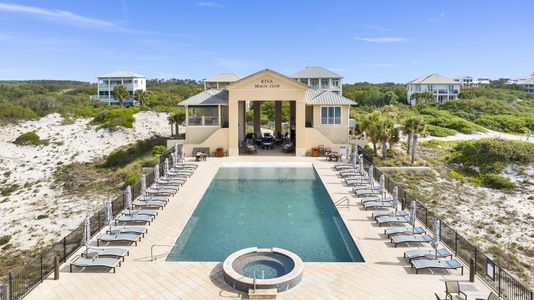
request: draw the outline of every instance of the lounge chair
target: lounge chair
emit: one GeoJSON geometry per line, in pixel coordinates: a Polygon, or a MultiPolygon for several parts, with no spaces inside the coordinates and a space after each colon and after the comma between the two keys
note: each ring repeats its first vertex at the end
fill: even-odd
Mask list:
{"type": "Polygon", "coordinates": [[[416,268],[416,275],[420,269],[456,269],[461,268],[461,275],[463,275],[463,267],[456,259],[444,260],[432,260],[423,259],[419,260],[414,260],[411,262],[412,268],[416,268]]]}
{"type": "Polygon", "coordinates": [[[411,263],[413,259],[422,258],[426,258],[430,257],[434,259],[450,257],[452,259],[453,255],[449,250],[445,248],[442,248],[437,250],[437,257],[436,254],[436,250],[432,249],[427,250],[423,249],[412,250],[404,252],[404,257],[409,259],[409,263],[411,263]]]}
{"type": "Polygon", "coordinates": [[[372,188],[373,189],[354,190],[354,192],[358,198],[360,198],[365,195],[382,195],[382,191],[380,189],[376,189],[372,188]]]}
{"type": "Polygon", "coordinates": [[[423,228],[418,226],[413,228],[407,227],[391,227],[387,228],[384,230],[384,234],[386,234],[388,239],[391,238],[391,235],[402,233],[405,234],[425,234],[426,232],[423,228]]]}
{"type": "Polygon", "coordinates": [[[87,258],[79,256],[74,259],[70,264],[70,270],[71,274],[74,266],[82,268],[91,267],[102,267],[109,268],[113,270],[113,273],[115,273],[115,268],[121,264],[121,259],[119,258],[98,258],[100,257],[92,258],[87,258]]]}
{"type": "Polygon", "coordinates": [[[158,212],[158,210],[156,209],[126,209],[121,213],[128,216],[139,215],[144,215],[151,216],[154,218],[157,216],[158,212]]]}
{"type": "Polygon", "coordinates": [[[125,215],[119,215],[115,220],[115,224],[116,226],[118,222],[125,223],[148,223],[149,226],[152,220],[152,216],[144,215],[133,215],[129,216],[125,215]]]}
{"type": "Polygon", "coordinates": [[[419,236],[413,235],[399,235],[391,237],[391,243],[394,243],[395,247],[396,248],[399,243],[408,243],[412,242],[423,243],[427,242],[428,244],[432,239],[433,238],[429,235],[417,235],[419,236]]]}
{"type": "Polygon", "coordinates": [[[361,178],[353,177],[348,177],[344,179],[347,186],[367,185],[372,185],[374,179],[370,177],[359,177],[361,178]]]}
{"type": "Polygon", "coordinates": [[[165,176],[172,177],[190,177],[193,173],[193,171],[192,170],[182,169],[184,170],[174,171],[168,171],[165,175],[165,176]]]}
{"type": "Polygon", "coordinates": [[[100,242],[110,243],[111,242],[127,242],[134,243],[136,247],[137,246],[137,242],[141,240],[141,235],[135,234],[122,233],[118,234],[106,234],[108,233],[100,235],[97,239],[97,246],[99,246],[100,242]]]}
{"type": "Polygon", "coordinates": [[[403,210],[399,211],[379,211],[373,212],[372,216],[376,219],[374,220],[376,220],[381,217],[405,217],[407,214],[407,212],[403,210]]]}
{"type": "Polygon", "coordinates": [[[177,192],[179,190],[180,186],[176,185],[170,185],[172,184],[166,185],[156,183],[150,187],[149,190],[151,189],[158,190],[167,190],[172,191],[173,194],[177,192]]]}
{"type": "Polygon", "coordinates": [[[140,235],[144,238],[144,234],[148,232],[148,229],[144,227],[138,226],[111,226],[110,230],[107,230],[106,233],[113,234],[127,233],[140,235]]]}
{"type": "Polygon", "coordinates": [[[395,223],[395,224],[400,223],[409,223],[410,221],[410,217],[380,217],[376,218],[376,221],[379,225],[380,228],[384,223],[392,224],[395,223]]]}
{"type": "Polygon", "coordinates": [[[347,170],[347,172],[340,171],[340,175],[343,177],[363,176],[367,175],[366,174],[365,172],[358,170],[354,171],[352,170],[347,170]],[[342,172],[344,173],[341,173],[342,172]]]}
{"type": "MultiPolygon", "coordinates": [[[[489,296],[488,294],[487,300],[500,300],[501,299],[498,295],[493,292],[490,292],[489,296]]],[[[478,299],[478,298],[475,300],[486,300],[486,299],[478,299]]]]}
{"type": "Polygon", "coordinates": [[[459,281],[445,281],[446,291],[446,299],[457,300],[467,300],[467,295],[461,290],[460,286],[459,281]]]}
{"type": "Polygon", "coordinates": [[[359,168],[358,164],[346,163],[336,163],[334,166],[335,169],[339,171],[349,169],[359,169],[359,168]]]}
{"type": "Polygon", "coordinates": [[[394,204],[390,201],[376,201],[378,199],[377,197],[375,201],[366,201],[362,203],[366,211],[369,208],[394,208],[393,205],[394,204]]]}
{"type": "Polygon", "coordinates": [[[176,190],[169,188],[162,188],[156,187],[152,187],[148,189],[147,189],[146,193],[149,195],[160,196],[171,196],[175,194],[176,192],[176,190]]]}
{"type": "Polygon", "coordinates": [[[129,255],[129,250],[118,248],[93,248],[91,247],[81,253],[82,258],[83,257],[89,258],[104,257],[108,257],[121,258],[123,262],[125,258],[125,256],[129,255]]]}
{"type": "Polygon", "coordinates": [[[145,196],[140,196],[136,199],[138,200],[145,201],[153,201],[168,202],[169,200],[169,196],[161,196],[151,195],[147,195],[145,196]]]}
{"type": "Polygon", "coordinates": [[[186,178],[182,177],[178,177],[174,178],[161,178],[156,181],[155,180],[155,184],[159,186],[159,185],[168,186],[166,185],[175,186],[182,186],[187,180],[186,178]]]}
{"type": "Polygon", "coordinates": [[[158,209],[162,208],[166,206],[167,202],[161,201],[147,201],[137,200],[132,203],[132,205],[135,207],[148,208],[154,208],[158,209]]]}
{"type": "MultiPolygon", "coordinates": [[[[364,204],[367,202],[376,202],[380,200],[380,198],[375,196],[370,196],[372,197],[364,197],[360,198],[361,203],[364,204]]],[[[381,200],[380,202],[382,202],[381,200]]]]}

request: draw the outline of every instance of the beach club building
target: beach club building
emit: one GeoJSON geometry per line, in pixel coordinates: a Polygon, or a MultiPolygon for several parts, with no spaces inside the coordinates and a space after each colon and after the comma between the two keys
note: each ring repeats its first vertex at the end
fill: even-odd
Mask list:
{"type": "Polygon", "coordinates": [[[209,84],[205,91],[183,101],[179,105],[185,106],[186,116],[186,137],[184,143],[185,155],[191,155],[195,147],[209,147],[211,152],[223,148],[225,154],[231,156],[243,155],[248,141],[261,138],[260,107],[262,101],[274,101],[274,125],[273,136],[277,139],[285,136],[282,127],[282,103],[287,101],[289,108],[288,138],[282,140],[293,147],[290,155],[301,156],[310,155],[312,149],[319,146],[328,147],[335,151],[348,147],[349,139],[349,129],[350,107],[357,103],[340,95],[341,77],[321,67],[308,67],[306,72],[299,72],[298,80],[267,69],[242,78],[232,74],[222,74],[206,80],[209,84]],[[246,121],[246,112],[250,107],[254,110],[253,126],[247,130],[246,121]],[[314,87],[308,85],[309,82],[318,82],[325,85],[314,87]],[[308,74],[314,78],[305,81],[302,74],[308,74]],[[218,85],[217,79],[222,80],[218,85]]]}

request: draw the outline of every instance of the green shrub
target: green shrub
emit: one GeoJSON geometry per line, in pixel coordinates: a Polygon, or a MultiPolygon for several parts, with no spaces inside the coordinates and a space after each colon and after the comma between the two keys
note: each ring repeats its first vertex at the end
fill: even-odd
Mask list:
{"type": "Polygon", "coordinates": [[[1,189],[1,195],[5,196],[9,196],[10,195],[14,192],[18,190],[21,187],[17,184],[14,184],[9,187],[8,187],[1,189]]]}
{"type": "Polygon", "coordinates": [[[123,150],[118,150],[111,152],[106,158],[106,163],[105,161],[104,167],[115,167],[122,166],[126,165],[129,161],[127,153],[123,150]]]}
{"type": "Polygon", "coordinates": [[[3,235],[5,236],[0,236],[0,245],[4,245],[8,244],[12,237],[11,235],[3,235]]]}
{"type": "Polygon", "coordinates": [[[16,138],[16,141],[15,139],[14,144],[21,145],[39,145],[43,142],[39,139],[41,138],[34,132],[29,132],[25,133],[16,138]]]}
{"type": "Polygon", "coordinates": [[[450,172],[449,170],[449,176],[452,178],[456,179],[460,179],[460,180],[464,178],[465,177],[461,174],[455,171],[451,170],[450,172]]]}
{"type": "Polygon", "coordinates": [[[43,215],[38,215],[37,218],[37,220],[42,220],[40,219],[48,218],[48,215],[42,214],[43,215]]]}
{"type": "Polygon", "coordinates": [[[452,136],[457,134],[459,132],[457,130],[441,127],[432,125],[428,124],[430,125],[427,125],[427,131],[429,132],[431,136],[440,137],[452,136]]]}
{"type": "Polygon", "coordinates": [[[165,146],[157,145],[152,148],[152,153],[155,155],[160,155],[166,152],[167,150],[167,148],[165,146]]]}
{"type": "Polygon", "coordinates": [[[132,186],[138,182],[139,182],[140,178],[140,175],[135,173],[132,173],[127,175],[125,181],[126,184],[132,186]]]}
{"type": "Polygon", "coordinates": [[[100,128],[111,128],[120,126],[128,128],[133,128],[133,123],[136,121],[133,115],[141,110],[137,107],[124,108],[114,107],[109,109],[96,114],[94,118],[91,122],[91,124],[101,124],[100,128]]]}
{"type": "Polygon", "coordinates": [[[504,177],[499,175],[491,174],[486,174],[482,176],[482,185],[486,187],[491,188],[505,190],[512,190],[516,188],[516,186],[508,177],[504,177]]]}

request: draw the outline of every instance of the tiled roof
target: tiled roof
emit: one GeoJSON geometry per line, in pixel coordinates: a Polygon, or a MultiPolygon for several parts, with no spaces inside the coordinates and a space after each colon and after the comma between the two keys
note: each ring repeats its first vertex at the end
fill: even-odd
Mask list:
{"type": "Polygon", "coordinates": [[[224,105],[228,104],[228,90],[207,90],[180,102],[179,105],[185,105],[189,106],[194,105],[224,105]]]}
{"type": "Polygon", "coordinates": [[[316,66],[311,66],[313,67],[307,67],[303,70],[296,73],[289,77],[296,79],[294,78],[335,78],[339,79],[343,78],[343,77],[339,75],[324,68],[316,66]]]}
{"type": "Polygon", "coordinates": [[[411,81],[406,84],[457,84],[459,83],[455,81],[445,77],[438,74],[433,74],[428,76],[419,78],[411,81]]]}
{"type": "Polygon", "coordinates": [[[237,81],[242,78],[232,73],[223,73],[221,74],[220,74],[210,78],[204,80],[204,82],[233,82],[237,81]]]}
{"type": "Polygon", "coordinates": [[[306,91],[306,100],[308,104],[317,105],[357,105],[358,103],[352,100],[342,96],[330,91],[324,90],[310,89],[306,91]]]}
{"type": "Polygon", "coordinates": [[[107,77],[114,78],[123,77],[121,78],[128,77],[133,77],[142,78],[146,78],[146,76],[141,75],[128,71],[117,71],[115,72],[114,72],[98,76],[96,77],[98,78],[102,78],[107,77]]]}

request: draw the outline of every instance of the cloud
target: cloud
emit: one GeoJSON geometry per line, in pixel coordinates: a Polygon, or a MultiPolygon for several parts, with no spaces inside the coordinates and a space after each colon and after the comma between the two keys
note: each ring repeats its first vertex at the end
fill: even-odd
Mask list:
{"type": "Polygon", "coordinates": [[[115,31],[137,33],[141,33],[141,31],[132,30],[128,28],[124,28],[113,23],[97,19],[87,18],[67,11],[51,9],[45,9],[37,7],[0,3],[0,11],[18,13],[29,15],[36,18],[69,25],[106,31],[115,31]]]}
{"type": "Polygon", "coordinates": [[[391,29],[378,26],[369,24],[363,26],[365,26],[365,27],[378,31],[384,31],[382,32],[392,31],[391,29]]]}
{"type": "Polygon", "coordinates": [[[225,7],[221,4],[216,2],[197,2],[196,4],[197,6],[210,7],[225,7]]]}
{"type": "Polygon", "coordinates": [[[378,43],[391,43],[402,42],[406,42],[409,40],[405,38],[395,37],[390,37],[370,38],[366,38],[354,37],[355,40],[365,41],[369,42],[378,43]]]}

